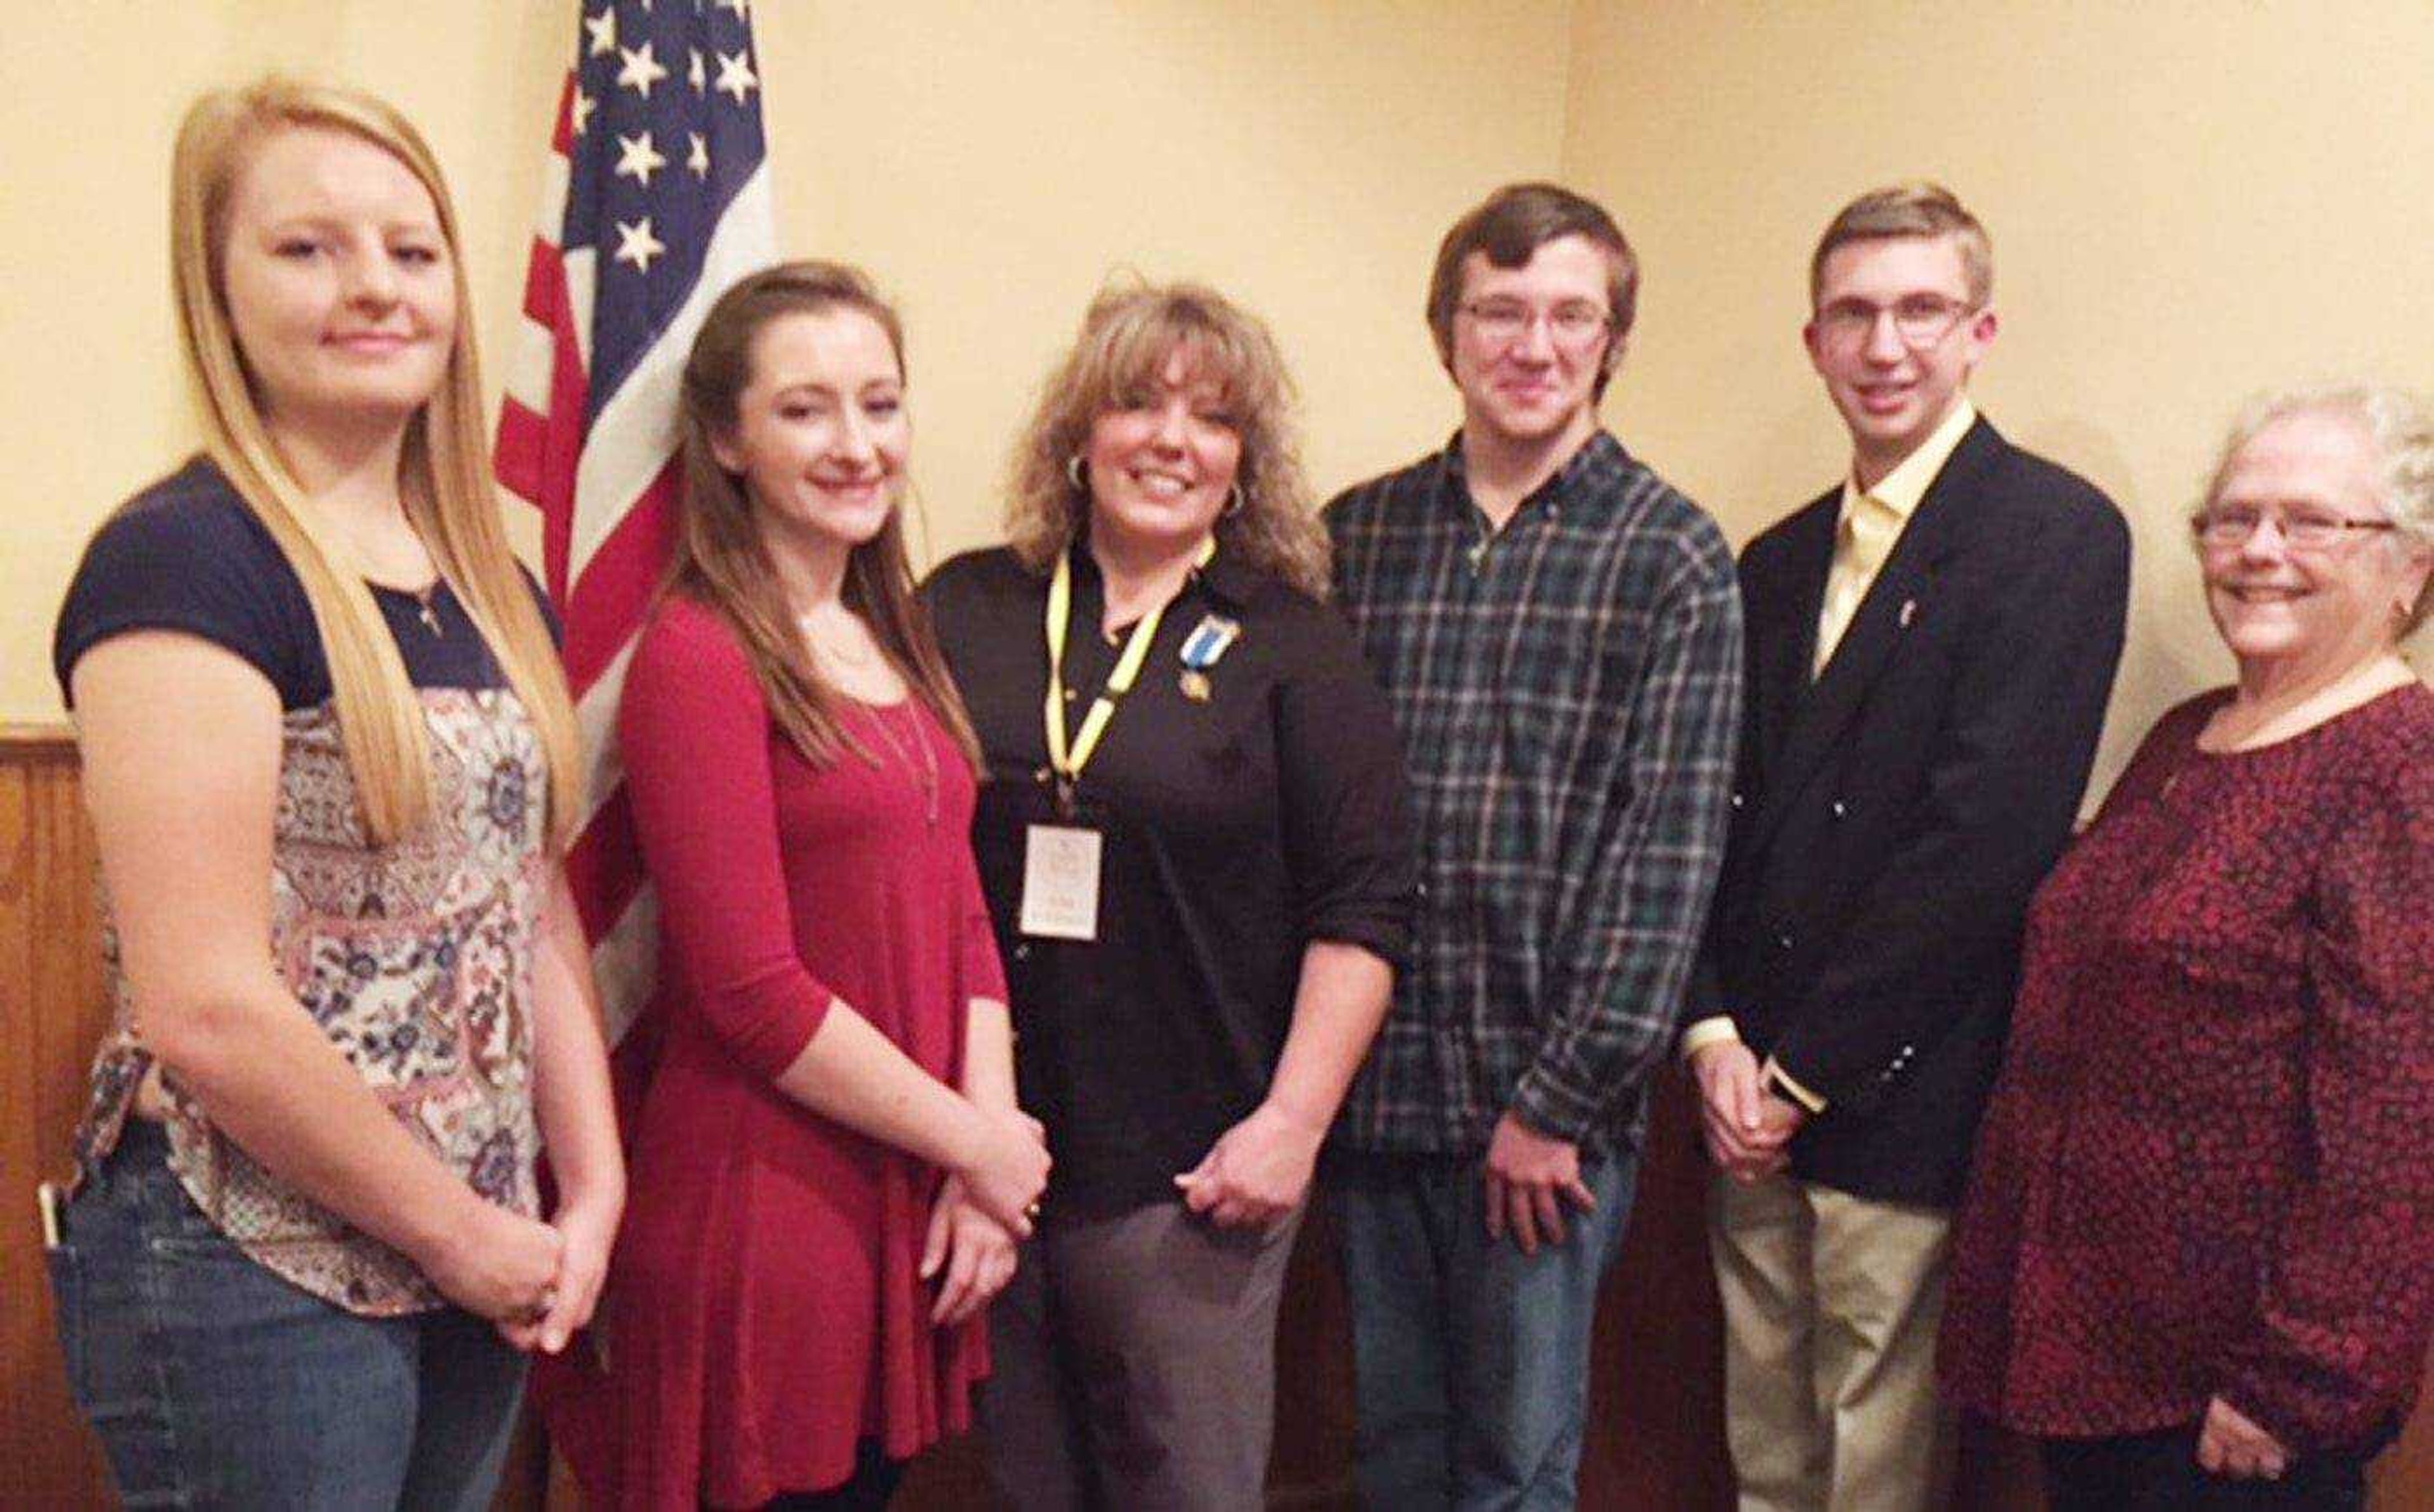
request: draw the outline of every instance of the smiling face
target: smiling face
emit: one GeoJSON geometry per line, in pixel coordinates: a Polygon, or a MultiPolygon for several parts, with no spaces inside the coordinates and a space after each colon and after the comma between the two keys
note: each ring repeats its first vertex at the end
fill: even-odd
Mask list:
{"type": "Polygon", "coordinates": [[[1481,251],[1466,258],[1448,361],[1463,399],[1466,426],[1498,445],[1525,447],[1580,439],[1595,427],[1595,391],[1606,350],[1613,339],[1611,324],[1599,323],[1568,337],[1559,328],[1558,312],[1592,311],[1610,319],[1611,255],[1583,234],[1568,234],[1540,244],[1524,265],[1499,268],[1481,251]],[[1510,317],[1515,312],[1524,316],[1516,328],[1510,317]]]}
{"type": "Polygon", "coordinates": [[[1993,310],[1973,307],[1966,269],[1954,235],[1872,238],[1846,243],[1828,254],[1816,279],[1815,312],[1803,331],[1804,344],[1850,434],[1863,484],[1872,484],[1917,449],[1950,412],[1971,372],[1991,347],[1997,329],[1993,310]],[[1913,346],[1904,338],[1896,313],[1941,302],[1957,315],[1933,342],[1913,346]]]}
{"type": "Polygon", "coordinates": [[[737,399],[735,421],[711,440],[719,466],[740,476],[757,523],[763,532],[810,533],[849,549],[878,536],[895,507],[911,440],[901,367],[887,332],[867,313],[845,307],[785,313],[768,320],[751,338],[749,378],[737,399]]]}
{"type": "Polygon", "coordinates": [[[2374,443],[2360,424],[2342,416],[2300,412],[2274,420],[2247,441],[2225,466],[2207,512],[2255,515],[2260,524],[2244,543],[2199,546],[2209,607],[2221,637],[2247,671],[2265,667],[2330,676],[2390,651],[2401,625],[2400,605],[2414,603],[2424,590],[2429,567],[2428,550],[2384,530],[2347,530],[2324,547],[2294,550],[2284,530],[2285,521],[2310,517],[2349,521],[2388,521],[2374,443]]]}
{"type": "Polygon", "coordinates": [[[265,420],[274,430],[404,422],[432,397],[445,376],[459,317],[454,260],[431,195],[403,161],[364,138],[332,127],[290,126],[274,129],[252,146],[231,187],[220,249],[220,285],[230,324],[265,420]]]}
{"type": "Polygon", "coordinates": [[[1242,451],[1242,435],[1223,384],[1196,371],[1188,348],[1178,346],[1168,352],[1153,383],[1140,392],[1117,394],[1115,406],[1102,411],[1092,422],[1084,454],[1091,501],[1091,528],[1096,538],[1140,553],[1158,555],[1192,549],[1214,528],[1235,483],[1242,451]]]}

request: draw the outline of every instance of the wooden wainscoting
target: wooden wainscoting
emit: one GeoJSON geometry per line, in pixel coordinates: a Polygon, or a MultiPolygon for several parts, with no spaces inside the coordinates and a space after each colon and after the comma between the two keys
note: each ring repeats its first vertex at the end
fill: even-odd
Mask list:
{"type": "Polygon", "coordinates": [[[56,1339],[35,1193],[38,1181],[62,1177],[70,1167],[69,1138],[83,1097],[84,1067],[106,1019],[99,977],[92,841],[77,796],[73,742],[61,728],[0,726],[0,1500],[15,1505],[62,1507],[108,1504],[108,1483],[96,1444],[70,1405],[56,1339]]]}
{"type": "MultiPolygon", "coordinates": [[[[37,1180],[67,1171],[69,1135],[82,1099],[86,1063],[107,1018],[98,973],[93,846],[77,791],[74,745],[63,728],[0,726],[0,1505],[70,1509],[111,1504],[99,1448],[69,1403],[57,1347],[33,1193],[37,1180]]],[[[1670,1076],[1659,1101],[1624,1250],[1606,1284],[1594,1349],[1592,1417],[1584,1449],[1581,1505],[1592,1512],[1693,1512],[1729,1506],[1731,1481],[1721,1433],[1720,1322],[1703,1231],[1703,1171],[1686,1084],[1670,1076]]],[[[1292,1266],[1279,1330],[1278,1430],[1268,1502],[1280,1509],[1349,1508],[1353,1400],[1346,1306],[1325,1215],[1312,1215],[1292,1266]]],[[[2033,1462],[2019,1442],[1990,1434],[1963,1444],[1955,1505],[1975,1512],[2036,1512],[2033,1462]]],[[[946,1446],[915,1467],[896,1503],[899,1512],[965,1512],[992,1503],[969,1440],[946,1446]]],[[[2377,1466],[2377,1508],[2434,1507],[2434,1413],[2420,1411],[2407,1438],[2377,1466]]],[[[528,1424],[497,1503],[497,1512],[572,1512],[581,1501],[528,1424]]]]}

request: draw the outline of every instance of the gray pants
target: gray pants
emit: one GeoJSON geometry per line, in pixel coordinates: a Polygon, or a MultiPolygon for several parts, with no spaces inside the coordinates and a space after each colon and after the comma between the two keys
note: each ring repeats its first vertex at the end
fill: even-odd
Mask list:
{"type": "Polygon", "coordinates": [[[1283,1279],[1301,1212],[1267,1232],[1215,1229],[1175,1200],[1106,1218],[1060,1219],[1052,1212],[1022,1253],[1020,1269],[990,1309],[993,1372],[981,1396],[990,1474],[1019,1512],[1239,1512],[1261,1505],[1274,1411],[1274,1337],[1283,1279]]]}

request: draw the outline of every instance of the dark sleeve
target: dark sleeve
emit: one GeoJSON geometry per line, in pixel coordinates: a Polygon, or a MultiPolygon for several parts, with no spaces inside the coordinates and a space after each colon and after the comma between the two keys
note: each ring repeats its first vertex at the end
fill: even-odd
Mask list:
{"type": "Polygon", "coordinates": [[[533,597],[554,645],[562,653],[564,645],[564,627],[557,606],[537,577],[519,560],[516,565],[518,569],[533,597]]]}
{"type": "Polygon", "coordinates": [[[302,590],[275,547],[233,501],[192,497],[142,498],[106,521],[90,542],[67,590],[55,629],[51,658],[63,701],[73,706],[72,675],[77,663],[91,648],[116,636],[141,630],[165,630],[190,635],[223,648],[260,671],[290,708],[301,705],[318,647],[302,590]]]}
{"type": "Polygon", "coordinates": [[[776,819],[767,707],[745,654],[714,614],[684,600],[672,600],[643,634],[629,669],[619,711],[618,735],[635,830],[658,901],[660,933],[680,970],[685,1001],[741,1065],[771,1079],[791,1065],[813,1038],[832,1001],[831,992],[810,976],[796,947],[776,819]]]}
{"type": "Polygon", "coordinates": [[[1772,1050],[1787,1075],[1838,1109],[1864,1115],[1886,1095],[1903,1050],[1949,1024],[1955,999],[2015,945],[2031,893],[2069,838],[2089,773],[2124,638],[2131,542],[2119,514],[2092,490],[2068,501],[2075,517],[2041,530],[2023,525],[2022,542],[1973,582],[1984,617],[1958,659],[1946,722],[1920,738],[1933,740],[1915,829],[1851,906],[1844,946],[1808,981],[1772,1050]]]}
{"type": "Polygon", "coordinates": [[[1389,704],[1366,669],[1346,627],[1332,610],[1309,604],[1299,637],[1305,644],[1297,665],[1277,688],[1277,736],[1285,858],[1293,882],[1297,927],[1303,942],[1323,940],[1358,945],[1398,967],[1408,955],[1416,871],[1411,807],[1405,770],[1389,704]]]}
{"type": "Polygon", "coordinates": [[[2397,790],[2387,781],[2331,828],[2308,922],[2306,972],[2313,1010],[2305,1038],[2303,1096],[2311,1156],[2267,1256],[2252,1328],[2230,1348],[2220,1390],[2225,1399],[2296,1453],[2362,1447],[2404,1408],[2420,1379],[2434,1317],[2434,760],[2403,767],[2397,790]]]}
{"type": "Polygon", "coordinates": [[[1740,596],[1728,549],[1703,516],[1688,533],[1648,622],[1655,631],[1610,779],[1612,794],[1576,913],[1577,934],[1567,949],[1536,1054],[1516,1089],[1512,1112],[1541,1135],[1578,1143],[1587,1137],[1620,1099],[1634,1097],[1671,1047],[1725,845],[1742,691],[1742,632],[1740,596]]]}

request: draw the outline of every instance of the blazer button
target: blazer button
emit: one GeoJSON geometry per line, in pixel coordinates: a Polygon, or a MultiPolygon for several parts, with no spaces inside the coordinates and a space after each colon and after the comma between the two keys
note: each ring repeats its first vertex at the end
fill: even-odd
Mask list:
{"type": "Polygon", "coordinates": [[[1745,797],[1743,793],[1737,791],[1730,795],[1730,807],[1736,810],[1742,810],[1745,807],[1745,797]]]}
{"type": "Polygon", "coordinates": [[[1831,812],[1833,817],[1838,820],[1844,818],[1847,813],[1847,806],[1843,801],[1837,799],[1831,805],[1831,812]]]}
{"type": "Polygon", "coordinates": [[[1028,943],[1018,943],[1012,953],[1015,959],[1019,960],[1027,960],[1031,954],[1031,948],[1028,943]]]}
{"type": "Polygon", "coordinates": [[[1793,938],[1789,932],[1777,935],[1776,943],[1779,949],[1789,951],[1792,949],[1794,943],[1793,938]]]}

